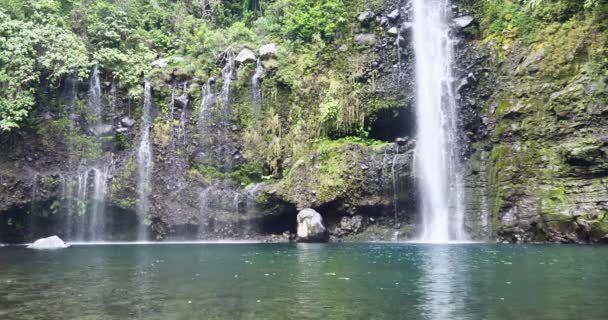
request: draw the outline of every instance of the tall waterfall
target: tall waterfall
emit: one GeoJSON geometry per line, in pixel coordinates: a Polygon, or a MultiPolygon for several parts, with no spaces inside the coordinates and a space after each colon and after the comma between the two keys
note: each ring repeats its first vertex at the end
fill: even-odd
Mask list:
{"type": "Polygon", "coordinates": [[[452,81],[453,43],[447,21],[450,17],[450,0],[414,0],[414,23],[413,42],[416,59],[415,70],[416,74],[417,143],[415,164],[420,187],[423,228],[422,240],[432,242],[444,242],[456,240],[464,240],[466,236],[463,227],[463,203],[462,168],[459,158],[459,143],[457,126],[458,108],[453,94],[452,81]]]}
{"type": "Polygon", "coordinates": [[[235,70],[234,66],[234,62],[231,58],[223,68],[221,73],[223,81],[223,86],[221,95],[222,103],[222,115],[223,125],[227,124],[230,113],[231,93],[231,86],[235,70]]]}
{"type": "Polygon", "coordinates": [[[144,101],[142,113],[142,121],[140,129],[140,137],[137,156],[138,168],[138,192],[139,196],[138,201],[137,208],[140,219],[137,238],[141,241],[147,239],[147,225],[146,220],[149,208],[149,197],[151,193],[151,176],[153,165],[152,150],[150,132],[152,125],[151,108],[152,108],[150,83],[146,80],[144,86],[144,101]]]}
{"type": "Polygon", "coordinates": [[[198,124],[201,135],[204,136],[207,132],[207,128],[212,109],[216,101],[216,97],[211,87],[215,79],[211,78],[202,86],[200,109],[198,124]]]}
{"type": "Polygon", "coordinates": [[[253,105],[253,112],[254,116],[258,116],[261,110],[263,102],[262,90],[261,85],[262,79],[264,75],[265,70],[260,60],[258,58],[255,72],[251,80],[251,86],[253,105]]]}

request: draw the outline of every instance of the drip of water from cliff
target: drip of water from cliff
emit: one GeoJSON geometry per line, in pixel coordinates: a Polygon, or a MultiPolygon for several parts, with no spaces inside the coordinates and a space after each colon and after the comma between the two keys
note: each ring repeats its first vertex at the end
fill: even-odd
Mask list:
{"type": "Polygon", "coordinates": [[[212,187],[208,187],[200,192],[198,199],[199,214],[198,219],[198,237],[202,239],[206,237],[210,227],[209,207],[209,203],[210,199],[209,198],[212,187]]]}
{"type": "Polygon", "coordinates": [[[169,143],[168,158],[171,163],[173,159],[175,147],[175,141],[176,135],[174,123],[175,104],[176,90],[176,86],[174,82],[171,86],[171,95],[169,105],[168,107],[169,111],[169,143]]]}
{"type": "Polygon", "coordinates": [[[256,117],[259,115],[262,108],[263,102],[261,83],[265,70],[260,60],[258,58],[255,72],[251,80],[251,85],[253,105],[253,113],[256,117]]]}
{"type": "Polygon", "coordinates": [[[89,240],[95,241],[104,240],[105,236],[105,199],[107,186],[108,172],[108,166],[101,169],[93,168],[94,175],[93,184],[93,190],[90,213],[89,230],[89,240]]]}
{"type": "Polygon", "coordinates": [[[101,241],[106,239],[105,226],[106,224],[105,213],[106,204],[105,199],[107,189],[107,185],[111,164],[106,165],[102,165],[101,168],[82,166],[75,175],[62,176],[62,198],[66,213],[64,228],[64,239],[71,241],[101,241]]]}
{"type": "Polygon", "coordinates": [[[216,96],[211,87],[213,80],[211,77],[202,87],[200,108],[199,112],[198,127],[201,137],[205,138],[208,131],[209,122],[211,114],[212,109],[216,101],[216,96]]]}
{"type": "Polygon", "coordinates": [[[147,217],[149,209],[149,199],[151,192],[151,175],[153,167],[152,149],[150,133],[152,122],[151,110],[152,106],[151,88],[150,83],[146,80],[144,84],[144,102],[142,112],[142,119],[140,127],[139,144],[137,152],[138,174],[138,195],[137,210],[140,220],[138,228],[137,240],[142,241],[147,240],[148,236],[147,231],[147,217]]]}
{"type": "Polygon", "coordinates": [[[183,82],[182,93],[178,99],[182,104],[182,108],[180,116],[179,129],[179,135],[182,146],[187,144],[187,132],[186,130],[188,118],[187,117],[187,109],[189,101],[189,98],[187,89],[188,87],[186,82],[183,82]]]}
{"type": "Polygon", "coordinates": [[[223,87],[221,95],[222,103],[222,121],[224,126],[228,124],[229,117],[230,113],[231,93],[231,84],[233,79],[234,67],[234,63],[231,58],[226,64],[222,70],[223,87]]]}
{"type": "Polygon", "coordinates": [[[96,125],[98,125],[101,123],[102,109],[102,104],[101,99],[102,95],[101,88],[101,84],[97,66],[94,66],[91,73],[89,81],[88,104],[92,112],[95,117],[96,125]]]}
{"type": "Polygon", "coordinates": [[[457,128],[458,107],[454,98],[452,86],[453,42],[447,22],[450,14],[450,0],[414,0],[414,30],[413,43],[415,51],[417,130],[417,143],[415,157],[415,167],[419,182],[423,228],[421,240],[432,242],[446,242],[456,240],[465,240],[466,236],[463,227],[463,195],[461,166],[458,154],[459,142],[457,128]]]}

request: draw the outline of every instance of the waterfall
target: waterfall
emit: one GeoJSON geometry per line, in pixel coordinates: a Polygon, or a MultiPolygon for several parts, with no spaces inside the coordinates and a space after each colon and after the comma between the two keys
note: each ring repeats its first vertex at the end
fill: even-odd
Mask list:
{"type": "Polygon", "coordinates": [[[255,72],[251,80],[251,85],[253,105],[253,110],[254,116],[258,116],[261,110],[263,102],[261,83],[261,81],[264,75],[264,68],[259,58],[258,58],[255,72]]]}
{"type": "Polygon", "coordinates": [[[174,123],[175,103],[176,89],[176,85],[174,82],[171,86],[171,95],[169,105],[169,142],[168,159],[173,161],[173,153],[175,149],[175,128],[174,123]]]}
{"type": "Polygon", "coordinates": [[[234,63],[231,58],[226,64],[222,70],[223,87],[221,95],[222,101],[222,110],[223,120],[224,124],[227,124],[230,112],[231,88],[232,79],[234,71],[234,63]]]}
{"type": "Polygon", "coordinates": [[[209,123],[208,123],[211,113],[212,108],[215,103],[216,99],[215,95],[212,90],[211,86],[215,79],[211,78],[203,85],[201,95],[201,101],[199,113],[199,117],[198,124],[199,130],[202,137],[206,133],[206,129],[209,123]]]}
{"type": "Polygon", "coordinates": [[[462,168],[459,158],[459,143],[457,125],[458,107],[455,100],[452,87],[452,60],[453,42],[447,22],[450,17],[450,0],[414,0],[414,27],[413,44],[415,52],[417,129],[417,139],[415,168],[419,181],[423,227],[422,241],[443,242],[454,240],[464,240],[466,236],[463,230],[463,205],[462,168]]]}
{"type": "Polygon", "coordinates": [[[147,225],[146,220],[149,208],[149,197],[151,193],[151,175],[153,166],[152,151],[150,132],[152,126],[151,109],[152,108],[150,83],[146,80],[144,86],[144,101],[142,113],[142,122],[140,126],[140,136],[137,156],[138,170],[138,199],[137,208],[140,219],[137,238],[141,241],[147,240],[147,225]]]}
{"type": "Polygon", "coordinates": [[[93,241],[104,240],[105,236],[105,196],[107,187],[108,171],[108,166],[100,170],[96,168],[90,169],[94,172],[93,187],[93,193],[91,201],[91,205],[89,227],[89,239],[93,241]]]}
{"type": "Polygon", "coordinates": [[[177,99],[183,104],[182,110],[180,116],[179,128],[180,132],[181,144],[186,146],[187,142],[187,133],[186,129],[187,125],[187,109],[189,101],[188,93],[188,89],[187,82],[183,82],[182,95],[177,99]]]}
{"type": "Polygon", "coordinates": [[[209,204],[210,200],[209,198],[211,190],[212,192],[212,187],[208,187],[200,192],[198,199],[199,214],[198,219],[198,237],[202,239],[206,237],[209,230],[210,225],[209,212],[209,204]]]}
{"type": "MultiPolygon", "coordinates": [[[[99,153],[93,158],[84,158],[77,164],[73,155],[72,147],[73,141],[67,142],[68,154],[67,160],[68,166],[68,172],[60,174],[61,180],[61,206],[64,212],[63,225],[63,238],[70,241],[97,241],[106,239],[105,226],[106,220],[105,215],[107,183],[113,162],[98,156],[102,153],[100,137],[103,125],[104,108],[102,102],[102,96],[100,76],[97,67],[92,68],[89,80],[88,99],[87,103],[93,124],[88,129],[93,134],[99,153]]],[[[73,135],[79,128],[76,107],[78,100],[78,80],[74,75],[66,79],[67,113],[69,140],[73,135]]]]}
{"type": "Polygon", "coordinates": [[[100,124],[101,120],[102,107],[101,96],[102,96],[101,89],[101,84],[97,66],[94,66],[92,70],[91,75],[89,79],[89,87],[88,102],[89,106],[95,117],[96,124],[100,124]]]}

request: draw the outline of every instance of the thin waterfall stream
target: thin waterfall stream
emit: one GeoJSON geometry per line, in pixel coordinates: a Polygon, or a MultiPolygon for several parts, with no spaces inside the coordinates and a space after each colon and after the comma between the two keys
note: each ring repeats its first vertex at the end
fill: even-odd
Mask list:
{"type": "Polygon", "coordinates": [[[466,236],[463,227],[463,205],[462,168],[459,158],[459,143],[457,127],[458,106],[454,97],[452,85],[453,51],[453,42],[447,20],[450,16],[450,0],[414,0],[414,21],[413,44],[415,52],[416,92],[417,142],[415,157],[415,167],[419,182],[423,228],[421,240],[432,242],[443,242],[465,240],[466,236]]]}
{"type": "Polygon", "coordinates": [[[150,83],[146,80],[144,84],[144,101],[142,113],[142,121],[140,129],[140,137],[137,155],[138,171],[138,198],[137,209],[140,220],[137,237],[139,241],[147,240],[147,216],[149,208],[149,198],[151,194],[151,175],[153,167],[152,149],[150,132],[152,125],[151,109],[152,105],[151,88],[150,83]]]}

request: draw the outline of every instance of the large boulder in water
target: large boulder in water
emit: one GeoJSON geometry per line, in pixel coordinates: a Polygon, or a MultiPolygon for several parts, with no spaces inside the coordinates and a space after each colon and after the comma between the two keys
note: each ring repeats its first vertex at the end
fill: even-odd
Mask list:
{"type": "Polygon", "coordinates": [[[326,229],[323,225],[322,221],[322,217],[319,213],[312,209],[308,208],[299,212],[297,216],[298,227],[297,228],[297,241],[302,242],[326,242],[328,237],[326,229]]]}
{"type": "Polygon", "coordinates": [[[51,237],[39,239],[37,240],[33,243],[27,246],[27,248],[45,250],[61,249],[69,247],[62,239],[57,236],[51,236],[51,237]]]}

